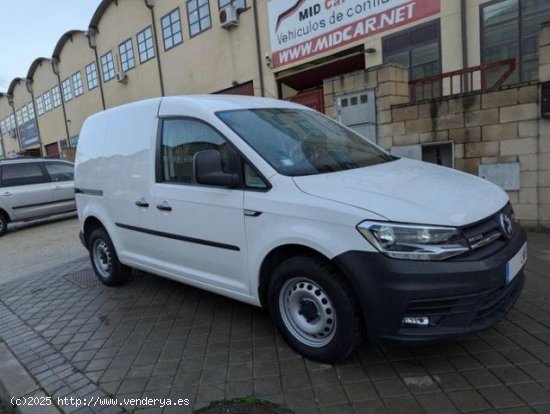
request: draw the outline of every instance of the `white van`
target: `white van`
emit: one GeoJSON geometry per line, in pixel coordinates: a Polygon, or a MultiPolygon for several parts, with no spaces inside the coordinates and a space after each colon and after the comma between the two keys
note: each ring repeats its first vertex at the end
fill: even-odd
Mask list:
{"type": "Polygon", "coordinates": [[[88,249],[96,275],[108,286],[124,283],[133,267],[254,305],[267,307],[283,336],[294,349],[314,360],[333,361],[349,355],[364,337],[409,343],[453,338],[488,327],[499,321],[514,304],[523,287],[527,237],[516,221],[505,191],[482,179],[444,167],[394,157],[351,130],[306,107],[283,101],[247,97],[210,95],[151,99],[104,111],[89,118],[82,128],[76,158],[75,192],[83,242],[88,249]]]}

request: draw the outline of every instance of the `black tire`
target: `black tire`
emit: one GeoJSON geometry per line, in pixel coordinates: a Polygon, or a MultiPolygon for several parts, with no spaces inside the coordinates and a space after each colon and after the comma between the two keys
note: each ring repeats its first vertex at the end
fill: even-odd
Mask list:
{"type": "Polygon", "coordinates": [[[120,263],[114,246],[106,230],[102,228],[98,228],[91,233],[88,244],[90,258],[93,270],[102,283],[109,286],[117,286],[126,282],[130,276],[131,268],[120,263]]]}
{"type": "Polygon", "coordinates": [[[355,296],[342,276],[328,261],[313,257],[297,256],[286,260],[277,267],[270,280],[268,291],[268,306],[274,322],[289,345],[299,353],[310,359],[322,362],[334,362],[342,359],[351,354],[362,341],[363,322],[355,296]]]}
{"type": "Polygon", "coordinates": [[[0,212],[0,237],[4,235],[7,231],[8,223],[8,221],[4,214],[0,212]]]}

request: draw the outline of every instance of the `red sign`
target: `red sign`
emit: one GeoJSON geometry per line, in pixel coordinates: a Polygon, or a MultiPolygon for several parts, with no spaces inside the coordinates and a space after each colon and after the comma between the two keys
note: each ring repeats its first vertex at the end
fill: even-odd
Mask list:
{"type": "MultiPolygon", "coordinates": [[[[419,0],[406,2],[397,0],[398,5],[373,14],[364,13],[354,15],[362,15],[361,19],[345,24],[353,14],[354,9],[343,7],[338,12],[334,11],[329,15],[327,10],[322,10],[323,14],[328,15],[326,19],[315,21],[300,21],[300,26],[283,28],[285,21],[278,15],[272,26],[271,40],[272,46],[272,66],[277,67],[287,65],[346,45],[385,31],[399,27],[440,12],[440,0],[419,0]],[[316,23],[317,27],[326,28],[337,25],[339,16],[344,24],[300,43],[293,41],[299,38],[300,33],[314,33],[316,23]],[[285,43],[292,46],[284,47],[285,43]]],[[[344,5],[344,1],[340,0],[340,5],[344,5]]],[[[295,10],[292,17],[298,15],[295,10]]],[[[298,6],[307,2],[300,2],[298,6]]],[[[308,3],[302,6],[308,7],[308,3]]],[[[310,11],[313,6],[309,5],[310,11]]]]}

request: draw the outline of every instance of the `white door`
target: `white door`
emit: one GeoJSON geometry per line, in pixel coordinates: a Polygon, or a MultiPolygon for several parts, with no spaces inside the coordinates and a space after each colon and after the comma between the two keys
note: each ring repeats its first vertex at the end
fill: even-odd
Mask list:
{"type": "Polygon", "coordinates": [[[193,176],[193,157],[197,152],[205,150],[219,150],[223,153],[228,144],[224,137],[216,130],[200,120],[187,119],[165,119],[163,122],[160,147],[159,166],[157,170],[157,181],[153,189],[154,208],[156,212],[156,229],[163,238],[164,254],[164,270],[188,279],[214,287],[248,295],[250,291],[247,274],[246,255],[246,242],[244,224],[244,190],[197,185],[193,176]]]}
{"type": "Polygon", "coordinates": [[[5,164],[1,166],[2,174],[2,188],[0,188],[0,196],[5,207],[12,220],[18,220],[34,218],[50,214],[53,201],[51,186],[38,162],[20,162],[22,163],[5,164]]]}
{"type": "Polygon", "coordinates": [[[51,180],[52,195],[55,208],[60,211],[64,211],[76,209],[74,189],[74,165],[66,162],[56,161],[48,161],[44,163],[44,165],[51,180]]]}

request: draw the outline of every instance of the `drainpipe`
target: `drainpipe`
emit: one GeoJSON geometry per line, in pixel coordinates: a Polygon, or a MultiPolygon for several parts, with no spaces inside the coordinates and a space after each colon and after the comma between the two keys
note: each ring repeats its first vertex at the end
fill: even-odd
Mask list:
{"type": "Polygon", "coordinates": [[[27,90],[31,96],[33,110],[34,112],[34,120],[38,135],[38,139],[40,154],[41,158],[43,155],[43,147],[38,119],[38,114],[36,108],[35,99],[33,89],[33,82],[32,80],[27,78],[26,81],[26,86],[27,90]]]}
{"type": "MultiPolygon", "coordinates": [[[[466,0],[461,0],[460,7],[461,5],[461,31],[462,53],[462,63],[463,69],[469,67],[468,57],[467,32],[466,9],[466,0]]],[[[464,88],[465,91],[468,91],[469,85],[468,79],[466,74],[463,82],[465,83],[464,88]]]]}
{"type": "Polygon", "coordinates": [[[6,153],[4,143],[4,137],[1,128],[0,129],[0,143],[2,151],[2,156],[1,158],[5,159],[6,157],[6,153]]]}
{"type": "Polygon", "coordinates": [[[57,77],[60,94],[61,99],[64,122],[66,132],[68,147],[72,148],[70,140],[70,135],[68,125],[66,110],[64,97],[61,80],[60,76],[59,65],[60,61],[56,59],[52,59],[51,64],[52,62],[52,69],[54,73],[57,77]]]}
{"type": "Polygon", "coordinates": [[[8,104],[11,106],[16,128],[15,130],[16,132],[17,140],[19,148],[19,151],[23,151],[21,143],[20,136],[19,124],[17,118],[14,104],[13,97],[12,95],[7,95],[8,99],[8,104]]]}
{"type": "Polygon", "coordinates": [[[89,46],[94,52],[95,61],[96,67],[96,71],[98,79],[98,84],[99,84],[102,109],[105,110],[106,108],[104,93],[103,86],[103,80],[100,65],[97,49],[97,41],[96,43],[97,30],[90,27],[86,34],[88,41],[89,46]]]}
{"type": "Polygon", "coordinates": [[[265,88],[263,72],[263,62],[261,54],[261,47],[259,26],[259,22],[257,4],[257,0],[253,0],[254,25],[256,44],[257,61],[258,67],[260,87],[260,92],[262,97],[265,97],[265,88]]]}
{"type": "Polygon", "coordinates": [[[165,96],[164,84],[162,67],[160,59],[160,51],[158,38],[156,21],[154,8],[155,0],[144,0],[146,7],[151,11],[152,28],[155,41],[156,51],[157,51],[156,55],[156,59],[158,67],[161,96],[165,96]]]}

